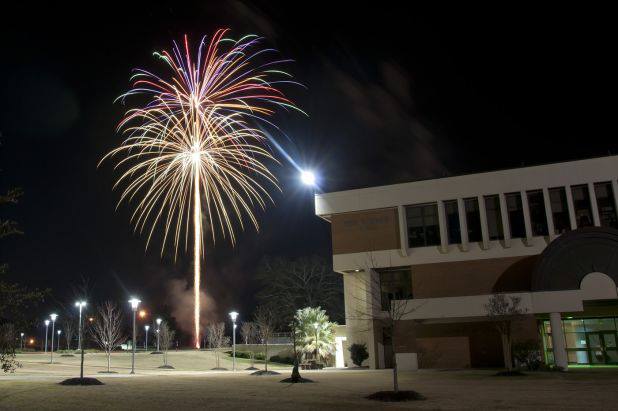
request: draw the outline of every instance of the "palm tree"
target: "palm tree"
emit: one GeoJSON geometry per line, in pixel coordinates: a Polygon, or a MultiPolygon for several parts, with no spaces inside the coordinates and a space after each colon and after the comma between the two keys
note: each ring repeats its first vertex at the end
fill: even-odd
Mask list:
{"type": "Polygon", "coordinates": [[[297,324],[296,331],[296,340],[306,358],[312,355],[318,363],[321,359],[325,359],[334,354],[336,349],[335,342],[335,329],[336,323],[330,322],[325,310],[323,310],[319,307],[307,307],[296,311],[295,320],[297,324]]]}

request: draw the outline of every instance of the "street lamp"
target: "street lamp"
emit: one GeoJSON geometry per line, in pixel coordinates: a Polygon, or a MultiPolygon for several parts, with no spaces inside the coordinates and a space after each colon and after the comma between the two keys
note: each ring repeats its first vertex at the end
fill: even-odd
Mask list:
{"type": "Polygon", "coordinates": [[[58,316],[57,314],[53,313],[50,316],[52,323],[51,340],[50,359],[50,363],[54,364],[53,363],[53,359],[54,343],[54,334],[55,322],[58,316]]]}
{"type": "Polygon", "coordinates": [[[147,351],[148,347],[148,334],[150,326],[149,325],[145,325],[145,332],[146,330],[145,337],[145,348],[147,351]]]}
{"type": "Polygon", "coordinates": [[[157,335],[157,352],[160,352],[159,341],[160,327],[160,323],[161,325],[162,320],[161,318],[157,318],[156,321],[157,327],[156,331],[157,335]]]}
{"type": "Polygon", "coordinates": [[[83,301],[79,301],[75,302],[75,306],[79,308],[79,317],[78,328],[79,326],[78,335],[78,350],[81,350],[82,338],[82,331],[81,333],[82,327],[82,308],[86,306],[86,302],[82,300],[83,301]]]}
{"type": "Polygon", "coordinates": [[[316,347],[316,362],[319,360],[318,355],[318,335],[319,325],[316,321],[313,325],[315,329],[316,335],[316,343],[315,341],[316,347]]]}
{"type": "Polygon", "coordinates": [[[238,312],[234,311],[233,311],[229,313],[231,319],[233,323],[233,371],[237,370],[236,369],[235,354],[235,346],[236,326],[236,320],[238,316],[238,312]]]}
{"type": "Polygon", "coordinates": [[[59,349],[60,345],[60,340],[61,330],[57,330],[57,336],[58,334],[57,341],[57,349],[59,349]]]}
{"type": "Polygon", "coordinates": [[[302,182],[302,183],[308,186],[315,186],[316,182],[316,178],[314,173],[312,171],[308,170],[302,170],[300,174],[300,178],[302,182]]]}
{"type": "Polygon", "coordinates": [[[48,327],[50,322],[51,321],[46,319],[45,322],[44,320],[46,330],[45,339],[45,345],[44,352],[47,353],[48,341],[47,343],[48,331],[48,327]]]}
{"type": "Polygon", "coordinates": [[[136,342],[136,315],[138,306],[141,301],[134,297],[129,300],[133,313],[133,328],[132,351],[132,365],[131,374],[135,374],[135,364],[136,342]]]}
{"type": "Polygon", "coordinates": [[[23,346],[24,334],[22,331],[20,334],[20,348],[23,352],[23,346]]]}

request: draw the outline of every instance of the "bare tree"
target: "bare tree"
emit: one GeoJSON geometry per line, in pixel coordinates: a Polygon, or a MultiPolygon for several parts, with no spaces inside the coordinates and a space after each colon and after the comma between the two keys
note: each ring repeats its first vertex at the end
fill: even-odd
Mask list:
{"type": "Polygon", "coordinates": [[[91,329],[91,334],[96,342],[106,354],[107,358],[107,372],[110,372],[111,362],[111,352],[123,341],[125,337],[122,332],[122,313],[116,304],[108,301],[102,306],[98,307],[98,317],[94,322],[91,329]]]}
{"type": "Polygon", "coordinates": [[[214,351],[216,359],[216,365],[215,369],[220,369],[220,349],[225,346],[229,345],[229,337],[225,336],[225,322],[219,322],[217,323],[212,323],[207,326],[208,343],[210,347],[214,351]]]}
{"type": "Polygon", "coordinates": [[[266,306],[258,306],[254,315],[254,323],[256,324],[258,336],[261,342],[265,348],[265,371],[268,372],[268,364],[269,360],[268,351],[268,341],[272,336],[274,329],[275,320],[272,312],[270,308],[266,306]]]}
{"type": "Polygon", "coordinates": [[[163,352],[163,362],[164,360],[163,368],[172,368],[168,363],[167,359],[167,355],[170,348],[175,337],[175,331],[171,330],[171,329],[165,320],[160,326],[159,336],[160,340],[160,347],[163,352]]]}
{"type": "Polygon", "coordinates": [[[485,307],[487,315],[494,324],[501,337],[504,362],[506,368],[510,373],[513,369],[512,352],[512,340],[513,322],[527,311],[520,306],[521,298],[516,296],[506,296],[503,294],[495,294],[490,297],[488,302],[485,307]]]}
{"type": "Polygon", "coordinates": [[[63,322],[64,332],[63,330],[65,338],[68,352],[69,351],[71,350],[71,343],[76,330],[75,318],[71,316],[66,316],[63,322]]]}
{"type": "Polygon", "coordinates": [[[254,323],[252,322],[243,322],[241,326],[241,336],[244,341],[245,345],[251,344],[254,341],[256,332],[255,328],[256,328],[254,323]]]}
{"type": "Polygon", "coordinates": [[[382,283],[380,279],[380,273],[374,269],[376,265],[373,255],[369,252],[365,270],[355,273],[345,275],[355,275],[359,289],[353,293],[353,297],[357,302],[358,307],[349,318],[356,320],[364,320],[373,325],[367,330],[378,328],[390,341],[390,350],[393,367],[393,393],[399,393],[398,368],[395,346],[395,338],[400,332],[401,322],[420,307],[407,295],[403,292],[382,292],[382,283]]]}
{"type": "Polygon", "coordinates": [[[277,321],[276,326],[287,327],[297,309],[309,306],[322,306],[334,321],[340,321],[344,319],[343,295],[343,285],[342,276],[332,270],[332,265],[321,257],[313,256],[294,259],[278,258],[264,258],[259,267],[257,278],[261,284],[261,288],[257,295],[260,304],[269,306],[277,321]]]}

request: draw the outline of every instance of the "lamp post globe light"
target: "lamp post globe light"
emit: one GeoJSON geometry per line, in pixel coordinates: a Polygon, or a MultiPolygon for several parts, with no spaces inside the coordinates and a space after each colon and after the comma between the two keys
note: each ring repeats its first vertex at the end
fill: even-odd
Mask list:
{"type": "Polygon", "coordinates": [[[303,184],[304,184],[308,186],[315,186],[316,182],[316,178],[314,172],[310,170],[302,170],[300,173],[300,178],[303,184]]]}
{"type": "Polygon", "coordinates": [[[147,351],[148,347],[148,334],[150,326],[149,325],[145,325],[145,347],[144,347],[147,351]]]}
{"type": "Polygon", "coordinates": [[[229,313],[231,319],[233,323],[233,371],[237,370],[236,369],[235,352],[235,347],[236,325],[236,320],[238,316],[238,312],[234,311],[233,311],[229,313]]]}
{"type": "Polygon", "coordinates": [[[58,316],[57,314],[53,313],[50,316],[52,323],[51,339],[50,356],[50,363],[54,364],[53,363],[53,359],[54,343],[54,336],[55,322],[58,316]]]}
{"type": "Polygon", "coordinates": [[[44,321],[45,327],[45,343],[44,352],[47,353],[48,341],[47,342],[48,334],[48,327],[50,322],[51,321],[47,319],[44,321]]]}
{"type": "Polygon", "coordinates": [[[82,338],[82,332],[81,334],[82,326],[82,308],[86,306],[86,302],[82,300],[80,301],[75,302],[75,306],[79,308],[79,318],[78,325],[79,329],[78,334],[78,350],[81,350],[82,338]]]}
{"type": "Polygon", "coordinates": [[[135,374],[135,364],[136,342],[136,315],[138,306],[141,301],[134,297],[129,300],[133,313],[133,328],[132,351],[132,363],[131,370],[130,374],[135,374]]]}
{"type": "Polygon", "coordinates": [[[157,327],[156,331],[157,337],[157,353],[160,353],[160,349],[159,342],[160,341],[159,337],[160,331],[160,327],[162,320],[161,318],[157,318],[156,321],[157,327]]]}

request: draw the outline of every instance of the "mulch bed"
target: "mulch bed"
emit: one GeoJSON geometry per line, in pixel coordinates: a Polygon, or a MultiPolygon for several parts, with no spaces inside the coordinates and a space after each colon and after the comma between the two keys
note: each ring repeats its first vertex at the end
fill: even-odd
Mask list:
{"type": "Polygon", "coordinates": [[[102,382],[95,378],[86,377],[82,378],[76,377],[78,378],[71,378],[63,381],[58,384],[63,385],[67,385],[74,386],[78,385],[81,386],[100,385],[104,385],[102,382]]]}
{"type": "Polygon", "coordinates": [[[158,367],[160,369],[176,369],[173,366],[169,365],[163,365],[158,367]]]}
{"type": "Polygon", "coordinates": [[[252,373],[250,375],[262,376],[263,375],[279,375],[281,374],[275,371],[270,371],[260,370],[252,373]]]}
{"type": "Polygon", "coordinates": [[[309,379],[303,378],[304,377],[294,378],[290,377],[279,381],[282,383],[313,383],[314,381],[309,379]]]}
{"type": "Polygon", "coordinates": [[[401,391],[396,392],[392,391],[380,391],[372,394],[366,397],[367,399],[385,402],[399,402],[406,401],[423,400],[427,399],[421,394],[411,390],[401,391]]]}

